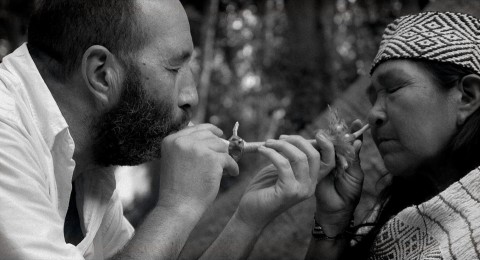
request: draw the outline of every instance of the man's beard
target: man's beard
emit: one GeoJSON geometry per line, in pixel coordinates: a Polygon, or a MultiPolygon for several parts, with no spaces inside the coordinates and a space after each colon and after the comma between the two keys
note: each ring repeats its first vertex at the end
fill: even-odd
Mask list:
{"type": "Polygon", "coordinates": [[[93,126],[95,137],[93,145],[94,159],[96,163],[103,166],[118,165],[136,165],[160,158],[161,150],[161,143],[164,137],[185,127],[188,123],[189,119],[186,113],[182,113],[182,118],[175,120],[173,114],[174,105],[169,100],[161,101],[160,102],[148,96],[143,87],[139,75],[139,69],[133,66],[127,71],[122,94],[118,104],[97,119],[93,126]]]}

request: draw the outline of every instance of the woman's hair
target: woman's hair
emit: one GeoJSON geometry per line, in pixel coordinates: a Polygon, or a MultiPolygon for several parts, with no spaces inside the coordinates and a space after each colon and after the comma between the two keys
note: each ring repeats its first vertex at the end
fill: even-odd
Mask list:
{"type": "MultiPolygon", "coordinates": [[[[480,137],[480,109],[477,109],[466,121],[456,134],[452,140],[449,149],[455,168],[464,173],[465,174],[472,170],[480,165],[480,137]]],[[[463,77],[472,74],[476,74],[472,70],[464,68],[460,66],[449,63],[444,63],[428,61],[422,62],[422,63],[439,85],[446,90],[457,86],[461,81],[463,77]]]]}
{"type": "MultiPolygon", "coordinates": [[[[380,199],[384,201],[388,198],[388,202],[384,206],[371,231],[356,245],[347,253],[345,259],[364,259],[368,258],[371,248],[379,232],[389,219],[407,207],[416,204],[418,205],[436,195],[438,191],[425,176],[419,175],[413,181],[409,181],[396,177],[393,178],[391,185],[382,192],[380,199]],[[404,192],[407,187],[410,192],[404,192]]],[[[480,164],[480,122],[480,109],[477,109],[466,121],[453,138],[448,149],[451,154],[454,166],[463,176],[480,164]]],[[[418,60],[418,62],[427,69],[440,88],[447,90],[457,86],[461,81],[464,76],[475,73],[470,70],[454,64],[423,60],[418,60]]]]}

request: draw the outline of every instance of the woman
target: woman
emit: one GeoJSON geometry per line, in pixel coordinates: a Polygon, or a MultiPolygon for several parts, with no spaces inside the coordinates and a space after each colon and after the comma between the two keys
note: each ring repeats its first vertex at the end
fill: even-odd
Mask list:
{"type": "MultiPolygon", "coordinates": [[[[361,193],[363,174],[357,162],[345,170],[337,166],[335,175],[331,174],[318,184],[316,192],[317,206],[312,240],[306,259],[480,259],[480,140],[480,36],[480,21],[473,16],[457,13],[428,12],[399,18],[387,27],[378,53],[372,67],[372,107],[369,118],[374,140],[393,179],[391,186],[383,194],[380,213],[372,223],[365,224],[373,226],[365,236],[355,236],[356,228],[352,226],[353,214],[361,193]]],[[[332,156],[335,152],[331,149],[321,151],[323,163],[334,163],[332,156]]]]}

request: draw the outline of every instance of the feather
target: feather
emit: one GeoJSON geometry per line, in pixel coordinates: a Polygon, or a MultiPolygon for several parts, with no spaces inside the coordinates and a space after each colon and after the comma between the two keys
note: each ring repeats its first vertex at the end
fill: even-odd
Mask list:
{"type": "Polygon", "coordinates": [[[340,118],[337,110],[329,106],[329,125],[328,129],[318,130],[322,133],[333,143],[335,150],[336,155],[342,156],[346,159],[349,165],[354,161],[355,157],[355,150],[349,132],[349,128],[343,119],[340,118]]]}

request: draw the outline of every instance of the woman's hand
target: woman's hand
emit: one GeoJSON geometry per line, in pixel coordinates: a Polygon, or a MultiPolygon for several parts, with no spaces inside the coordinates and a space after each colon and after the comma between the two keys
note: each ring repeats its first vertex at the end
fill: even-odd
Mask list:
{"type": "Polygon", "coordinates": [[[260,147],[259,152],[268,158],[273,164],[263,169],[254,177],[241,200],[237,211],[234,216],[256,230],[260,230],[274,218],[294,205],[310,197],[314,194],[315,188],[318,178],[320,166],[320,153],[306,140],[299,136],[282,136],[280,140],[271,140],[267,141],[265,147],[260,147]]]}
{"type": "MultiPolygon", "coordinates": [[[[317,185],[315,193],[316,199],[316,211],[315,216],[316,220],[322,227],[326,235],[333,237],[344,231],[348,226],[353,215],[361,195],[364,176],[363,172],[360,166],[359,154],[362,143],[362,140],[355,140],[353,144],[355,149],[355,157],[353,162],[349,166],[344,157],[336,158],[334,146],[332,142],[325,137],[322,133],[317,133],[316,139],[320,149],[321,159],[322,163],[320,173],[319,181],[317,185]],[[326,172],[325,170],[334,168],[334,171],[326,172]]],[[[361,121],[357,120],[352,123],[352,133],[362,127],[361,121]]]]}

